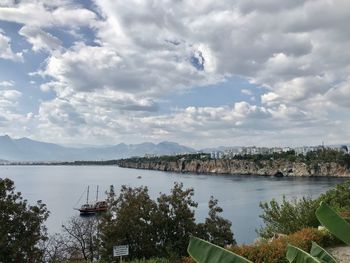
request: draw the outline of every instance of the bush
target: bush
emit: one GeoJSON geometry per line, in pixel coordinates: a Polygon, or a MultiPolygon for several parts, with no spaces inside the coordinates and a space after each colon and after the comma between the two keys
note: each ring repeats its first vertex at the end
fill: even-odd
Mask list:
{"type": "Polygon", "coordinates": [[[290,234],[307,227],[317,227],[319,223],[316,217],[315,212],[318,206],[319,201],[304,197],[300,199],[294,199],[291,201],[287,201],[284,195],[281,203],[279,203],[274,199],[269,202],[261,202],[259,207],[263,209],[263,214],[258,217],[262,218],[265,225],[258,230],[257,231],[260,236],[264,238],[270,238],[277,234],[290,234]]]}
{"type": "Polygon", "coordinates": [[[236,246],[229,249],[233,252],[246,258],[256,263],[287,263],[288,261],[285,257],[287,249],[287,245],[290,244],[298,247],[306,251],[309,251],[311,247],[311,242],[313,241],[322,246],[329,244],[329,236],[324,232],[318,230],[314,228],[305,228],[295,233],[275,239],[268,241],[264,240],[254,245],[246,245],[236,246]]]}
{"type": "Polygon", "coordinates": [[[181,263],[197,263],[189,256],[187,257],[182,257],[182,259],[181,263]]]}
{"type": "Polygon", "coordinates": [[[321,195],[318,199],[318,203],[322,201],[326,202],[328,204],[334,208],[339,211],[350,211],[350,181],[347,181],[347,182],[336,185],[336,187],[327,191],[327,192],[321,195]]]}

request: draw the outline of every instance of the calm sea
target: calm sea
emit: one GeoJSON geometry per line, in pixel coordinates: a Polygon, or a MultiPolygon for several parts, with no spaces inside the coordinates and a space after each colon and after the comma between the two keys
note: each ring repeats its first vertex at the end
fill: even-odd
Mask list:
{"type": "Polygon", "coordinates": [[[262,223],[258,216],[261,212],[259,201],[268,201],[273,198],[280,200],[284,194],[289,198],[305,196],[316,197],[338,183],[343,182],[345,179],[329,178],[281,178],[233,175],[221,176],[186,174],[181,174],[120,168],[115,166],[0,166],[0,178],[7,177],[14,180],[17,190],[22,192],[23,196],[32,203],[37,200],[43,200],[51,212],[47,224],[50,233],[59,232],[62,224],[69,218],[80,213],[72,208],[78,206],[77,201],[82,197],[81,202],[86,198],[81,196],[89,185],[91,192],[90,199],[95,198],[96,186],[99,185],[101,195],[113,184],[117,193],[121,185],[126,185],[134,187],[143,185],[148,187],[151,197],[156,198],[160,192],[168,193],[175,182],[182,182],[185,187],[192,187],[196,190],[194,198],[198,205],[196,216],[197,220],[201,221],[206,217],[208,210],[207,205],[211,194],[219,200],[219,205],[224,209],[223,216],[232,221],[232,227],[236,240],[240,243],[251,243],[257,236],[255,230],[262,223]]]}

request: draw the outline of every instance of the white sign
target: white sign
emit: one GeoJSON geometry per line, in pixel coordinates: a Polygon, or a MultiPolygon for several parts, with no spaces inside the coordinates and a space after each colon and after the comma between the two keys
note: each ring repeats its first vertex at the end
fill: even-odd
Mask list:
{"type": "Polygon", "coordinates": [[[114,257],[121,256],[125,256],[129,255],[129,245],[122,245],[120,246],[114,246],[113,249],[113,255],[114,257]]]}

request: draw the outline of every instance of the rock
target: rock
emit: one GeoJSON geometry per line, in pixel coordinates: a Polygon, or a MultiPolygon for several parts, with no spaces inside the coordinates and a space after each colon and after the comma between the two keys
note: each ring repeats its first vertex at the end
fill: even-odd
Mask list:
{"type": "Polygon", "coordinates": [[[274,173],[274,177],[282,177],[285,175],[280,171],[278,171],[274,173]]]}
{"type": "Polygon", "coordinates": [[[291,162],[282,160],[268,161],[261,161],[257,162],[245,160],[231,160],[227,159],[211,160],[189,160],[167,161],[163,161],[159,160],[155,161],[144,159],[140,161],[132,161],[132,159],[119,160],[118,164],[120,167],[142,169],[155,170],[184,173],[213,174],[234,174],[251,175],[272,176],[281,177],[285,175],[292,176],[312,176],[335,177],[350,177],[350,170],[336,163],[319,163],[308,166],[306,163],[298,162],[291,162]]]}

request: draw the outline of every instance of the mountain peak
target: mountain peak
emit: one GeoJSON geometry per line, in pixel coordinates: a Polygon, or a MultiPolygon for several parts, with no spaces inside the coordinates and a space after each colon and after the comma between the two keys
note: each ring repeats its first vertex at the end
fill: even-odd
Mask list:
{"type": "Polygon", "coordinates": [[[143,156],[147,154],[167,155],[177,153],[193,152],[195,150],[177,143],[166,141],[157,144],[151,143],[129,144],[121,143],[113,146],[93,147],[83,147],[79,148],[71,147],[66,147],[55,144],[33,140],[25,137],[18,139],[11,139],[9,135],[0,136],[0,159],[16,161],[67,161],[84,160],[88,161],[99,160],[107,160],[125,158],[133,156],[143,156]]]}

